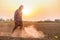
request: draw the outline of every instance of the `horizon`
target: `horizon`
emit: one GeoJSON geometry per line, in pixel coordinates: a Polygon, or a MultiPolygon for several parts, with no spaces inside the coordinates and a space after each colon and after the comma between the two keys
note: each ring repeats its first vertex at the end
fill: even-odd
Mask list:
{"type": "MultiPolygon", "coordinates": [[[[37,20],[40,21],[57,21],[55,20],[60,21],[60,19],[56,19],[52,20],[50,19],[46,19],[44,20],[37,20]]],[[[5,20],[3,21],[9,20],[10,22],[10,20],[14,21],[14,19],[9,18],[11,19],[6,19],[0,18],[1,21],[5,20]]],[[[35,21],[33,20],[34,21],[30,20],[31,22],[35,22],[36,20],[35,21]]],[[[24,21],[28,21],[26,20],[21,20],[24,21]]]]}

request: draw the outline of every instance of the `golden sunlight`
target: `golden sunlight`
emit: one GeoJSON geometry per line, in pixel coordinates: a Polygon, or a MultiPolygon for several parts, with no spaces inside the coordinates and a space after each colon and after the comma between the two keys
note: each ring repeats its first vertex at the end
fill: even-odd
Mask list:
{"type": "Polygon", "coordinates": [[[23,12],[22,10],[24,16],[25,15],[30,15],[32,10],[30,9],[32,8],[24,7],[23,12]]]}

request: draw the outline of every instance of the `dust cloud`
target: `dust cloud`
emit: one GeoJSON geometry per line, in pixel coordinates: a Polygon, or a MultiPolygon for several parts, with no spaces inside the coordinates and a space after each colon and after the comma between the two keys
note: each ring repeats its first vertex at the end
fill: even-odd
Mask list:
{"type": "Polygon", "coordinates": [[[44,38],[45,35],[44,34],[42,31],[37,31],[35,27],[33,26],[35,25],[32,25],[25,27],[21,30],[20,29],[16,29],[14,33],[13,32],[12,37],[17,37],[30,38],[44,38]]]}

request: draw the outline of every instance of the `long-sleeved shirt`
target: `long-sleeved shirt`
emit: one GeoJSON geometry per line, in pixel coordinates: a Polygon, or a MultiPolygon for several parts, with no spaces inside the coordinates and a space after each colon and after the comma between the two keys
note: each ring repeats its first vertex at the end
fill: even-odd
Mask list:
{"type": "Polygon", "coordinates": [[[15,22],[22,21],[22,12],[21,12],[17,10],[16,9],[14,16],[14,20],[15,22]]]}

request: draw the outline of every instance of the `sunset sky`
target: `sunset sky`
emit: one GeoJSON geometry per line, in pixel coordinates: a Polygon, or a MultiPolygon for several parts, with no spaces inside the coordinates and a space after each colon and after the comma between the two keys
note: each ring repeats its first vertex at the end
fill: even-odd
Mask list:
{"type": "Polygon", "coordinates": [[[26,21],[39,21],[39,20],[46,20],[46,19],[54,20],[54,19],[60,19],[60,0],[0,0],[0,18],[3,18],[3,19],[9,19],[12,18],[12,19],[14,18],[14,13],[16,9],[18,9],[19,6],[22,4],[24,7],[25,11],[23,12],[23,20],[25,21],[26,20],[26,21]],[[27,13],[26,11],[28,11],[27,13]],[[25,12],[26,12],[26,13],[25,12]],[[24,14],[25,13],[25,14],[24,14]]]}

